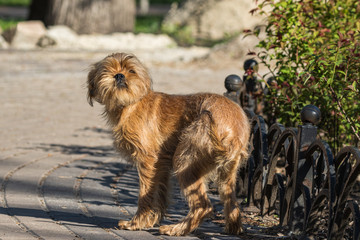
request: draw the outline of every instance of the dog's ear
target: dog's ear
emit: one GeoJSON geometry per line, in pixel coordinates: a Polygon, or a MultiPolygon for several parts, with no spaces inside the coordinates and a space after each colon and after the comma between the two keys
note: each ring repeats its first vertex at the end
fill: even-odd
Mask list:
{"type": "Polygon", "coordinates": [[[93,107],[93,102],[92,97],[93,99],[92,91],[89,90],[87,97],[88,102],[91,107],[93,107]]]}
{"type": "Polygon", "coordinates": [[[95,83],[96,69],[93,65],[92,68],[89,73],[88,76],[87,82],[88,88],[87,99],[90,106],[93,106],[93,100],[92,100],[95,96],[95,83]]]}

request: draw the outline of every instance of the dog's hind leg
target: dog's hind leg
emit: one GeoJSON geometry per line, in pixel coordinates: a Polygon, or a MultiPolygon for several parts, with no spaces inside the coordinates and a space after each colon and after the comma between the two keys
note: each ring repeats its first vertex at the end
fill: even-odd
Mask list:
{"type": "Polygon", "coordinates": [[[235,192],[236,186],[236,181],[238,165],[239,161],[231,160],[217,168],[217,175],[218,189],[220,194],[220,198],[224,205],[225,223],[226,221],[225,230],[226,233],[236,235],[240,234],[243,230],[241,222],[241,214],[240,209],[236,201],[236,196],[235,192]]]}
{"type": "Polygon", "coordinates": [[[160,229],[160,233],[175,236],[180,236],[185,235],[195,230],[201,223],[205,217],[212,213],[212,207],[210,201],[207,196],[206,191],[206,187],[205,183],[204,178],[201,177],[197,179],[195,178],[192,179],[186,174],[177,177],[181,182],[181,187],[186,198],[190,209],[186,217],[177,224],[161,226],[160,229]]]}
{"type": "Polygon", "coordinates": [[[199,226],[205,217],[212,213],[212,207],[206,192],[206,177],[215,167],[214,162],[210,156],[211,148],[211,141],[208,133],[209,129],[208,127],[209,119],[207,114],[203,114],[198,120],[193,122],[188,128],[183,131],[173,159],[173,166],[174,172],[179,182],[179,184],[189,205],[189,212],[185,218],[179,223],[172,225],[160,226],[160,233],[170,235],[181,236],[191,232],[199,226]]]}

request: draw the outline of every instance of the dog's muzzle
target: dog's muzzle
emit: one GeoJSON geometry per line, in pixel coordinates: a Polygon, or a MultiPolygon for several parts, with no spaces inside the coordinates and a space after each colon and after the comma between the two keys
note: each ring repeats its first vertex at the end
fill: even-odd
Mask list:
{"type": "Polygon", "coordinates": [[[125,81],[125,76],[123,74],[119,73],[114,76],[116,83],[117,87],[119,88],[123,87],[127,87],[125,81]]]}

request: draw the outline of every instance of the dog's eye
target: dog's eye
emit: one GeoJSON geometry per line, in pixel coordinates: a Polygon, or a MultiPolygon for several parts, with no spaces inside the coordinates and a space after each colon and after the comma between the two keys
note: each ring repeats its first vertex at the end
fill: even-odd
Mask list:
{"type": "Polygon", "coordinates": [[[131,69],[130,71],[129,69],[129,72],[135,74],[136,72],[135,71],[131,69]]]}

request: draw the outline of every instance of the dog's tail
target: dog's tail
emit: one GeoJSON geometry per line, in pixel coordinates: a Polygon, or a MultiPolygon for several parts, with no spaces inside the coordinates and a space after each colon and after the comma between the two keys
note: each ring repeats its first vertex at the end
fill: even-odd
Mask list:
{"type": "Polygon", "coordinates": [[[211,112],[207,110],[203,110],[201,114],[201,115],[206,117],[207,119],[208,117],[208,124],[209,128],[207,132],[211,142],[213,146],[213,150],[215,155],[218,156],[222,156],[227,153],[227,149],[224,145],[222,140],[217,133],[216,125],[211,112]]]}
{"type": "MultiPolygon", "coordinates": [[[[204,110],[201,114],[206,115],[209,120],[209,124],[208,135],[210,139],[212,146],[213,154],[212,154],[215,159],[217,166],[222,168],[221,171],[228,172],[229,168],[233,168],[234,166],[238,167],[240,163],[245,162],[249,155],[248,151],[247,136],[244,137],[240,136],[234,136],[231,141],[225,139],[229,136],[220,136],[219,133],[217,124],[214,119],[210,111],[204,110]],[[229,144],[232,143],[238,142],[238,144],[229,144]]],[[[241,122],[238,123],[241,124],[241,122]]]]}
{"type": "MultiPolygon", "coordinates": [[[[178,147],[174,157],[174,167],[175,173],[185,171],[185,169],[190,169],[190,164],[192,169],[205,172],[211,169],[215,166],[220,167],[219,171],[226,172],[230,169],[239,166],[240,161],[247,159],[247,145],[243,147],[241,142],[242,138],[233,134],[230,138],[227,134],[219,135],[219,123],[217,123],[211,111],[207,110],[202,110],[197,119],[188,126],[182,133],[178,147]],[[209,159],[209,161],[202,161],[205,159],[209,159]]],[[[243,144],[248,144],[244,142],[243,144]]]]}

